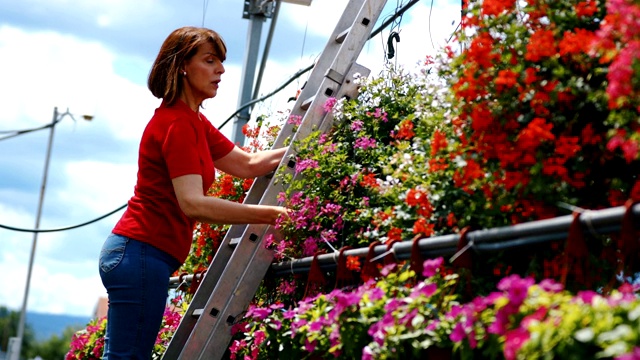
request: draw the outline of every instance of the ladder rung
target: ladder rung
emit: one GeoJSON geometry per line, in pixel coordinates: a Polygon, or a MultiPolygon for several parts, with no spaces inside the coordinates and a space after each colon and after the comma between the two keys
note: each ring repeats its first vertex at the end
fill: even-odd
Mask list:
{"type": "Polygon", "coordinates": [[[192,314],[193,317],[198,317],[202,315],[204,311],[204,309],[195,309],[192,314]]]}
{"type": "MultiPolygon", "coordinates": [[[[229,246],[237,246],[237,245],[242,239],[242,237],[238,237],[236,238],[232,238],[229,243],[229,246]]],[[[259,236],[258,235],[254,233],[250,233],[248,237],[249,241],[256,242],[259,238],[259,236]]]]}
{"type": "Polygon", "coordinates": [[[315,95],[303,101],[300,106],[301,109],[307,111],[309,107],[315,98],[315,95]]]}
{"type": "Polygon", "coordinates": [[[348,34],[351,31],[351,27],[348,28],[339,34],[337,36],[335,39],[336,42],[341,44],[344,40],[348,34]]]}

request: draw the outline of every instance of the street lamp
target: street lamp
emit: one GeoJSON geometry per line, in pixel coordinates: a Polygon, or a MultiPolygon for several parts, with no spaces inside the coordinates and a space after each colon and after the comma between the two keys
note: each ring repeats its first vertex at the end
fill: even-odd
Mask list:
{"type": "MultiPolygon", "coordinates": [[[[44,170],[40,192],[35,225],[35,231],[33,234],[33,238],[28,267],[27,278],[18,327],[18,331],[16,339],[9,348],[9,355],[8,360],[18,360],[20,355],[24,333],[26,315],[27,303],[29,292],[33,265],[38,236],[38,232],[42,210],[47,180],[55,126],[59,122],[66,116],[71,117],[75,122],[75,119],[68,109],[63,113],[59,113],[57,107],[54,107],[54,111],[49,134],[47,150],[45,159],[44,170]]],[[[94,117],[90,115],[82,115],[83,119],[89,121],[94,117]]]]}

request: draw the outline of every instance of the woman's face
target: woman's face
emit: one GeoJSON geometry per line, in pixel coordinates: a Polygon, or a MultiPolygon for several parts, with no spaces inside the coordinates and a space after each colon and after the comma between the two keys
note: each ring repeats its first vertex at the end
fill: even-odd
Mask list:
{"type": "Polygon", "coordinates": [[[218,86],[221,80],[221,76],[225,71],[222,61],[215,55],[214,48],[211,43],[207,43],[198,47],[197,53],[190,59],[185,61],[184,70],[187,74],[184,76],[185,82],[185,91],[189,93],[199,103],[206,99],[216,97],[218,86]]]}

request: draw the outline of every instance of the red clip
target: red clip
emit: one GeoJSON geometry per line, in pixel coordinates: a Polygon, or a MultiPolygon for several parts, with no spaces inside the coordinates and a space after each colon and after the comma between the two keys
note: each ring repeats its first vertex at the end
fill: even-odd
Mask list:
{"type": "Polygon", "coordinates": [[[199,271],[201,272],[194,273],[192,279],[191,284],[189,288],[189,293],[194,294],[202,281],[207,270],[206,269],[204,270],[199,271]]]}
{"type": "Polygon", "coordinates": [[[421,252],[419,245],[419,241],[423,238],[421,235],[416,235],[412,241],[412,246],[410,262],[410,267],[415,273],[417,278],[422,278],[423,269],[423,265],[424,261],[422,257],[421,252]]]}
{"type": "Polygon", "coordinates": [[[369,246],[369,251],[365,259],[361,272],[361,278],[362,282],[366,282],[371,279],[376,279],[381,275],[377,266],[377,262],[372,261],[375,257],[375,246],[382,244],[378,241],[373,241],[369,246]]]}
{"type": "Polygon", "coordinates": [[[390,240],[387,244],[387,250],[388,254],[384,256],[383,264],[387,265],[394,264],[398,262],[393,251],[393,246],[395,243],[401,241],[397,239],[393,239],[395,240],[390,240]]]}
{"type": "Polygon", "coordinates": [[[567,284],[567,278],[570,272],[571,272],[574,277],[575,281],[588,287],[590,286],[590,279],[587,273],[589,266],[589,252],[584,237],[584,235],[580,219],[581,214],[578,211],[573,213],[574,218],[570,226],[566,244],[564,262],[561,275],[561,282],[565,287],[567,284]]]}
{"type": "Polygon", "coordinates": [[[457,252],[453,261],[452,264],[456,269],[464,269],[469,270],[465,273],[463,273],[465,280],[465,289],[467,297],[472,298],[473,296],[473,290],[471,285],[472,281],[472,270],[473,260],[471,251],[469,251],[470,245],[468,240],[467,235],[470,230],[469,225],[461,230],[457,248],[457,252]]]}
{"type": "Polygon", "coordinates": [[[349,246],[345,246],[340,249],[337,261],[336,280],[335,289],[341,289],[355,284],[355,280],[352,271],[347,268],[347,260],[345,255],[344,257],[344,251],[352,248],[349,246]]]}
{"type": "Polygon", "coordinates": [[[459,268],[463,268],[471,270],[472,266],[472,255],[468,248],[469,244],[468,242],[467,235],[470,230],[469,225],[461,230],[457,247],[456,257],[453,262],[454,267],[459,268]]]}
{"type": "Polygon", "coordinates": [[[304,298],[315,296],[323,292],[327,282],[325,277],[319,265],[318,260],[318,256],[324,252],[319,252],[314,255],[310,268],[304,295],[304,298]]]}
{"type": "Polygon", "coordinates": [[[640,246],[638,236],[638,231],[634,222],[633,213],[633,206],[639,202],[635,202],[630,198],[625,204],[625,212],[622,219],[621,226],[621,232],[619,248],[622,255],[623,262],[622,262],[620,270],[623,271],[627,270],[629,275],[636,270],[635,267],[639,256],[640,246]]]}

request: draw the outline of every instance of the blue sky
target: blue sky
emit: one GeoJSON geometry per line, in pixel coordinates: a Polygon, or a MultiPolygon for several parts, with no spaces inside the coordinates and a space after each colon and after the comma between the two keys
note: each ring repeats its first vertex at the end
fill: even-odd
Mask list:
{"type": "MultiPolygon", "coordinates": [[[[242,18],[243,2],[238,0],[203,1],[199,0],[98,0],[94,1],[70,0],[0,0],[0,131],[35,128],[51,123],[54,106],[62,112],[68,108],[76,120],[67,116],[56,126],[40,228],[47,229],[71,226],[96,218],[125,204],[132,193],[135,182],[137,149],[142,130],[159,103],[146,88],[146,76],[162,41],[175,28],[187,25],[205,26],[217,30],[227,43],[229,52],[218,96],[205,102],[204,114],[217,126],[236,110],[249,22],[242,18]],[[93,121],[83,121],[81,114],[92,114],[93,121]]],[[[28,303],[28,310],[51,313],[90,316],[99,297],[106,295],[98,275],[97,260],[102,243],[119,217],[120,212],[99,222],[75,230],[39,234],[28,303]]],[[[310,7],[284,3],[281,8],[260,93],[270,92],[319,56],[346,4],[347,0],[314,0],[310,7]]],[[[34,227],[49,132],[42,130],[0,141],[0,224],[28,229],[34,227]]],[[[434,51],[430,37],[436,45],[444,43],[459,20],[459,1],[437,0],[432,3],[423,0],[405,14],[399,27],[401,40],[397,45],[396,61],[409,69],[434,51]]],[[[33,234],[0,229],[0,272],[3,276],[0,304],[19,311],[22,303],[33,234]]],[[[366,44],[358,62],[376,73],[384,66],[383,38],[379,37],[366,44]]],[[[287,100],[305,81],[301,78],[275,97],[260,105],[253,113],[262,113],[288,108],[287,100]]],[[[380,19],[392,13],[397,4],[389,1],[380,19]]],[[[230,137],[232,123],[222,129],[230,137]]],[[[270,24],[268,20],[263,27],[263,39],[270,24]]]]}

